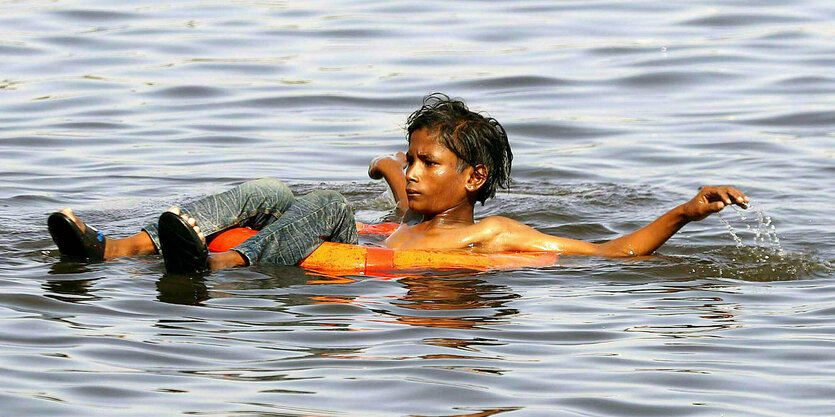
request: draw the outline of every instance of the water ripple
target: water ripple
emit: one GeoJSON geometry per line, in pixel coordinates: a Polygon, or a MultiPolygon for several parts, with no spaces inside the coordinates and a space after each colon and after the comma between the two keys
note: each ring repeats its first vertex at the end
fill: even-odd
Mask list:
{"type": "Polygon", "coordinates": [[[802,17],[783,14],[734,13],[715,13],[707,16],[689,19],[682,22],[682,24],[696,26],[724,27],[751,26],[773,24],[794,24],[812,21],[812,19],[806,17],[802,17]]]}
{"type": "Polygon", "coordinates": [[[831,408],[835,378],[831,365],[835,248],[831,223],[833,160],[833,13],[819,2],[768,0],[742,6],[725,3],[595,2],[287,2],[179,3],[144,1],[125,4],[92,0],[85,2],[5,2],[0,17],[0,55],[7,57],[0,80],[0,361],[4,382],[0,402],[8,415],[463,415],[824,415],[831,408]],[[422,273],[409,276],[321,276],[293,267],[262,266],[228,270],[201,277],[165,275],[159,254],[94,263],[63,261],[45,229],[45,217],[67,204],[110,238],[128,237],[170,207],[257,177],[280,177],[299,195],[321,188],[342,191],[362,221],[392,219],[393,200],[382,183],[366,178],[367,163],[379,153],[405,150],[405,118],[434,90],[465,98],[470,107],[499,119],[507,129],[515,155],[511,190],[475,210],[477,218],[502,214],[557,236],[601,242],[635,230],[692,197],[701,184],[735,184],[748,193],[777,228],[781,249],[764,244],[733,212],[709,218],[687,225],[651,257],[626,260],[565,256],[553,267],[481,273],[422,273]]]}

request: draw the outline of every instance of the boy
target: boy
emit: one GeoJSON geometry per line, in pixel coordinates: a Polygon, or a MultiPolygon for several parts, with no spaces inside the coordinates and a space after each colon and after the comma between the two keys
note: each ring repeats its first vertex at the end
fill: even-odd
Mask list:
{"type": "MultiPolygon", "coordinates": [[[[470,111],[464,103],[441,94],[432,94],[424,99],[423,106],[408,118],[408,152],[377,157],[370,163],[369,176],[387,181],[395,197],[398,213],[404,216],[404,222],[384,243],[391,248],[458,250],[465,249],[479,252],[518,251],[554,251],[565,255],[640,256],[652,253],[688,222],[700,220],[732,203],[746,208],[747,197],[734,187],[702,187],[694,198],[670,211],[638,231],[611,241],[598,244],[546,235],[509,218],[494,216],[475,222],[473,216],[474,204],[494,197],[497,188],[509,188],[512,155],[505,131],[496,120],[470,111]]],[[[357,235],[353,215],[344,198],[334,192],[314,192],[298,199],[278,180],[264,179],[249,182],[224,193],[208,197],[180,208],[174,207],[161,215],[158,224],[148,225],[138,234],[125,239],[108,239],[76,218],[68,208],[49,216],[49,229],[62,254],[96,260],[161,251],[168,272],[185,273],[256,264],[295,265],[325,240],[346,243],[357,243],[357,235]],[[208,256],[204,237],[245,222],[260,232],[231,251],[208,256]]]]}
{"type": "Polygon", "coordinates": [[[372,161],[368,174],[373,178],[385,178],[393,191],[399,211],[407,210],[422,215],[422,220],[414,225],[403,224],[386,241],[387,246],[393,248],[472,249],[480,252],[517,251],[555,251],[565,255],[640,256],[652,253],[689,221],[699,221],[733,203],[744,208],[749,199],[740,191],[732,187],[702,187],[694,198],[670,211],[636,232],[608,242],[598,244],[546,235],[530,227],[505,217],[493,216],[474,223],[473,210],[476,201],[483,202],[494,195],[497,187],[508,188],[512,155],[505,131],[497,121],[469,111],[464,103],[441,95],[431,95],[424,100],[424,106],[408,118],[409,149],[407,153],[380,157],[372,161]]]}

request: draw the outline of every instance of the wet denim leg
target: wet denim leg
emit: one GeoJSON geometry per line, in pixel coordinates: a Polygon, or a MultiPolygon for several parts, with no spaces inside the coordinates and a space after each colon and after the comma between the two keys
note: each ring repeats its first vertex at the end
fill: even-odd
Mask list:
{"type": "Polygon", "coordinates": [[[315,191],[297,199],[285,214],[240,245],[233,249],[243,255],[250,265],[295,265],[312,252],[325,241],[356,244],[358,239],[354,215],[346,199],[339,193],[332,191],[315,191]]]}
{"type": "MultiPolygon", "coordinates": [[[[197,224],[206,236],[239,225],[245,224],[256,229],[261,228],[273,222],[291,207],[294,201],[293,195],[289,188],[280,181],[272,178],[263,178],[246,182],[224,192],[206,197],[190,203],[180,206],[182,212],[186,213],[195,218],[197,224]]],[[[155,221],[142,229],[150,236],[158,252],[160,247],[157,222],[155,221]]]]}

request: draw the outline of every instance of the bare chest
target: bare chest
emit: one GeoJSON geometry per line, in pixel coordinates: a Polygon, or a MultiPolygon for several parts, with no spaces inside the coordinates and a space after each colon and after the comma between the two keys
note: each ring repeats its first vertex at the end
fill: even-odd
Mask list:
{"type": "Polygon", "coordinates": [[[388,238],[385,242],[386,246],[393,249],[434,249],[443,250],[466,249],[473,247],[474,237],[474,227],[469,226],[454,228],[425,228],[420,225],[412,226],[403,225],[388,238]]]}

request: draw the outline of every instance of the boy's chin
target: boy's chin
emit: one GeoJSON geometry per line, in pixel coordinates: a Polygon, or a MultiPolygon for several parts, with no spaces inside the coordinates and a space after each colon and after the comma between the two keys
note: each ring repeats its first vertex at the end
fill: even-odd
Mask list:
{"type": "Polygon", "coordinates": [[[409,206],[409,210],[415,213],[425,216],[430,216],[438,213],[436,213],[418,204],[411,204],[410,202],[409,206]]]}

